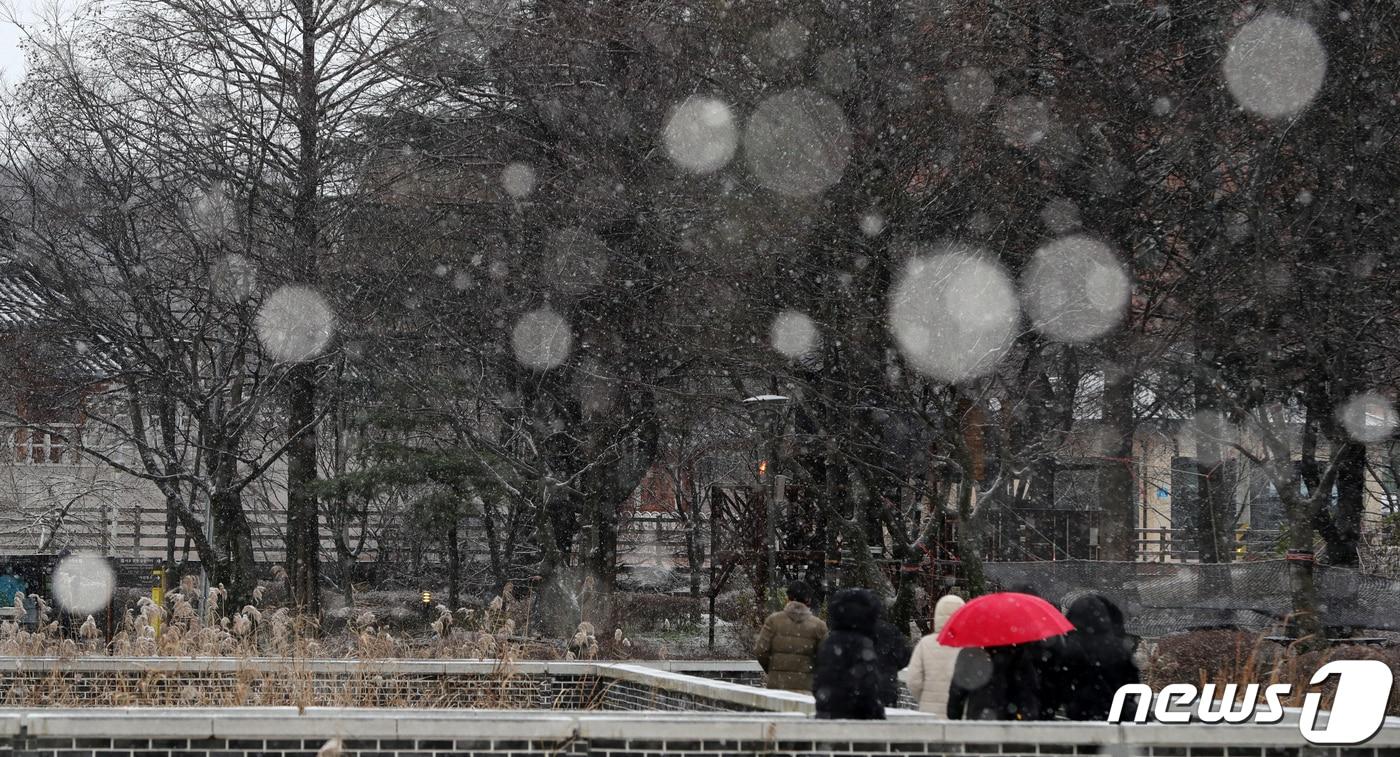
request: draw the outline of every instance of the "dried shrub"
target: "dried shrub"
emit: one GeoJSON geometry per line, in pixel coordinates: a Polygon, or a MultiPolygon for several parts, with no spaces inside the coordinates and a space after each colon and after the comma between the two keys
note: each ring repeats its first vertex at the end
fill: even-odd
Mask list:
{"type": "MultiPolygon", "coordinates": [[[[1285,706],[1301,706],[1304,694],[1312,689],[1310,680],[1315,671],[1329,661],[1339,659],[1369,659],[1385,661],[1394,669],[1400,669],[1400,649],[1348,644],[1340,644],[1320,650],[1305,650],[1297,646],[1287,646],[1266,639],[1263,635],[1233,630],[1211,630],[1172,635],[1158,640],[1143,671],[1146,682],[1156,689],[1171,683],[1264,684],[1284,683],[1292,686],[1292,695],[1284,700],[1285,706]]],[[[1336,686],[1335,679],[1330,679],[1320,687],[1324,708],[1330,705],[1336,686]]],[[[1396,682],[1390,701],[1389,714],[1400,715],[1400,682],[1396,682]]]]}
{"type": "Polygon", "coordinates": [[[1211,630],[1172,635],[1158,639],[1143,672],[1147,682],[1156,687],[1175,682],[1199,684],[1212,681],[1215,675],[1225,675],[1232,681],[1256,674],[1261,666],[1270,667],[1283,651],[1280,645],[1266,640],[1257,634],[1233,630],[1211,630]]]}
{"type": "Polygon", "coordinates": [[[706,605],[706,600],[683,595],[636,593],[616,593],[613,598],[606,628],[625,628],[630,632],[643,633],[667,631],[690,623],[692,618],[697,624],[706,605]]]}
{"type": "MultiPolygon", "coordinates": [[[[1282,680],[1294,683],[1294,692],[1300,692],[1308,686],[1311,675],[1320,667],[1331,660],[1379,660],[1387,663],[1392,671],[1400,670],[1400,649],[1360,645],[1347,645],[1343,644],[1319,651],[1311,651],[1296,655],[1291,661],[1290,671],[1293,676],[1282,680]]],[[[1400,715],[1400,679],[1392,680],[1392,690],[1387,710],[1388,715],[1400,715]]],[[[1334,676],[1320,685],[1325,706],[1331,702],[1336,690],[1336,680],[1334,676]]],[[[1301,704],[1301,695],[1296,695],[1294,704],[1301,704]]]]}

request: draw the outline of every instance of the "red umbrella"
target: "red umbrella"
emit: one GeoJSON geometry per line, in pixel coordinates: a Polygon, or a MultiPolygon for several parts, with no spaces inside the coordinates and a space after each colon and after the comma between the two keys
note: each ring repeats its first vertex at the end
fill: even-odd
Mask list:
{"type": "Polygon", "coordinates": [[[988,647],[1012,645],[1041,640],[1074,630],[1073,625],[1050,603],[1038,597],[1022,593],[1004,592],[985,595],[975,598],[954,613],[941,630],[937,640],[941,645],[955,647],[988,647]]]}

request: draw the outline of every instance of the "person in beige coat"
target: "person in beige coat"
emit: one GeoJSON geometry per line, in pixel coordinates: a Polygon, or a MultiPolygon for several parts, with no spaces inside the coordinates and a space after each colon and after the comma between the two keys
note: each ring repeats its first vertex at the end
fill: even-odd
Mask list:
{"type": "Polygon", "coordinates": [[[952,615],[964,605],[964,599],[955,595],[947,595],[940,598],[935,605],[933,631],[919,641],[912,654],[909,666],[902,673],[910,691],[919,704],[920,711],[947,718],[947,705],[958,648],[944,646],[938,643],[937,635],[952,615]]]}

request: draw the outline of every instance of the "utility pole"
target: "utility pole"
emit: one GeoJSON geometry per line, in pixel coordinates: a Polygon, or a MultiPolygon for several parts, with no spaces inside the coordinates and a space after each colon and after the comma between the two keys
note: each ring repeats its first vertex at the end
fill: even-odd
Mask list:
{"type": "Polygon", "coordinates": [[[778,548],[776,522],[778,515],[778,477],[776,473],[777,459],[777,444],[775,441],[771,450],[774,454],[770,457],[767,475],[769,487],[766,505],[766,523],[767,593],[766,599],[770,612],[779,608],[779,592],[777,572],[777,554],[778,548]]]}

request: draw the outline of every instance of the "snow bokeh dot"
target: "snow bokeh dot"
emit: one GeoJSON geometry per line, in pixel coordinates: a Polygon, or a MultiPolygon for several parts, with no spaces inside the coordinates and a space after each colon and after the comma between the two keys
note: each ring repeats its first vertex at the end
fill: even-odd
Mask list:
{"type": "Polygon", "coordinates": [[[989,654],[983,649],[975,647],[969,647],[960,652],[959,664],[955,666],[953,682],[963,689],[971,690],[983,687],[991,680],[993,672],[993,664],[989,654]]]}
{"type": "Polygon", "coordinates": [[[985,109],[990,103],[995,93],[995,83],[990,73],[980,67],[970,66],[959,69],[948,75],[944,84],[944,95],[950,109],[964,115],[975,115],[985,109]]]}
{"type": "Polygon", "coordinates": [[[1224,74],[1230,93],[1245,110],[1269,118],[1286,118],[1297,114],[1309,105],[1321,89],[1327,71],[1327,55],[1314,29],[1304,21],[1270,12],[1266,12],[1245,24],[1230,41],[1224,63],[1224,74]]]}
{"type": "Polygon", "coordinates": [[[725,166],[736,152],[738,136],[736,123],[729,107],[723,102],[715,98],[697,95],[686,98],[672,112],[663,130],[663,142],[668,156],[680,168],[699,174],[711,173],[725,166]]]}
{"type": "Polygon", "coordinates": [[[820,334],[813,320],[803,313],[793,310],[784,310],[774,319],[770,327],[770,342],[774,350],[791,359],[799,359],[810,354],[816,350],[820,342],[820,334]]]}
{"type": "Polygon", "coordinates": [[[1036,145],[1044,140],[1050,129],[1052,121],[1050,107],[1045,101],[1031,96],[1021,96],[1009,100],[1003,107],[997,118],[997,127],[1011,144],[1024,148],[1036,145]]]}
{"type": "Polygon", "coordinates": [[[224,240],[235,229],[237,209],[221,184],[216,183],[193,200],[189,213],[190,221],[196,233],[207,243],[213,244],[224,240]]]}
{"type": "Polygon", "coordinates": [[[1084,235],[1073,235],[1053,241],[1037,250],[1022,280],[1023,299],[1035,328],[1053,339],[1068,342],[1081,342],[1096,338],[1113,328],[1121,319],[1130,295],[1130,282],[1115,254],[1105,243],[1084,235]]]}
{"type": "Polygon", "coordinates": [[[847,47],[829,49],[822,53],[816,64],[816,77],[821,86],[829,92],[836,93],[844,92],[854,86],[859,77],[859,71],[852,51],[847,47]]]}
{"type": "Polygon", "coordinates": [[[819,194],[839,181],[850,159],[853,141],[847,121],[839,106],[829,98],[808,89],[795,89],[776,94],[764,100],[746,122],[744,134],[744,148],[746,161],[755,178],[767,189],[783,195],[799,197],[819,194]]]}
{"type": "Polygon", "coordinates": [[[536,184],[536,175],[534,169],[528,164],[521,162],[511,162],[504,167],[500,176],[500,182],[503,189],[507,194],[516,199],[523,199],[532,193],[536,184]]]}
{"type": "Polygon", "coordinates": [[[776,24],[769,35],[769,44],[774,53],[781,58],[788,60],[795,60],[801,57],[806,49],[810,33],[806,27],[789,16],[776,24]]]}
{"type": "Polygon", "coordinates": [[[1058,197],[1050,200],[1041,210],[1040,217],[1047,230],[1056,235],[1064,235],[1081,228],[1080,209],[1071,201],[1063,197],[1058,197]]]}
{"type": "Polygon", "coordinates": [[[1400,424],[1400,418],[1393,402],[1377,392],[1363,392],[1350,398],[1338,410],[1338,419],[1350,437],[1356,441],[1370,444],[1384,441],[1392,437],[1400,424]]]}
{"type": "Polygon", "coordinates": [[[323,353],[335,333],[335,314],[325,300],[315,289],[298,285],[286,285],[279,288],[265,299],[256,316],[255,325],[259,339],[267,353],[276,360],[286,362],[304,362],[323,353]]]}
{"type": "Polygon", "coordinates": [[[1020,317],[1015,290],[1008,276],[984,251],[957,243],[910,259],[890,297],[889,326],[903,355],[920,372],[950,384],[988,374],[1006,353],[1016,334],[1020,317]]]}
{"type": "Polygon", "coordinates": [[[860,228],[863,234],[868,237],[875,237],[882,233],[885,227],[886,223],[884,215],[876,211],[869,211],[861,216],[859,223],[860,228]]]}
{"type": "Polygon", "coordinates": [[[257,267],[241,255],[231,253],[222,257],[214,262],[210,270],[211,287],[215,296],[227,302],[241,302],[255,296],[257,283],[257,267]]]}
{"type": "Polygon", "coordinates": [[[545,307],[528,312],[517,321],[512,331],[512,347],[517,360],[528,367],[539,370],[546,370],[559,366],[568,358],[572,344],[572,333],[568,322],[551,308],[545,307]]]}
{"type": "Polygon", "coordinates": [[[1241,440],[1240,428],[1226,414],[1218,410],[1207,408],[1196,411],[1184,425],[1181,438],[1189,438],[1195,441],[1194,455],[1200,462],[1212,465],[1219,463],[1224,456],[1223,450],[1229,448],[1241,440]]]}
{"type": "Polygon", "coordinates": [[[80,553],[64,557],[55,568],[52,578],[52,588],[55,602],[67,612],[80,615],[99,612],[108,606],[114,590],[116,581],[114,571],[100,555],[80,553]]]}

